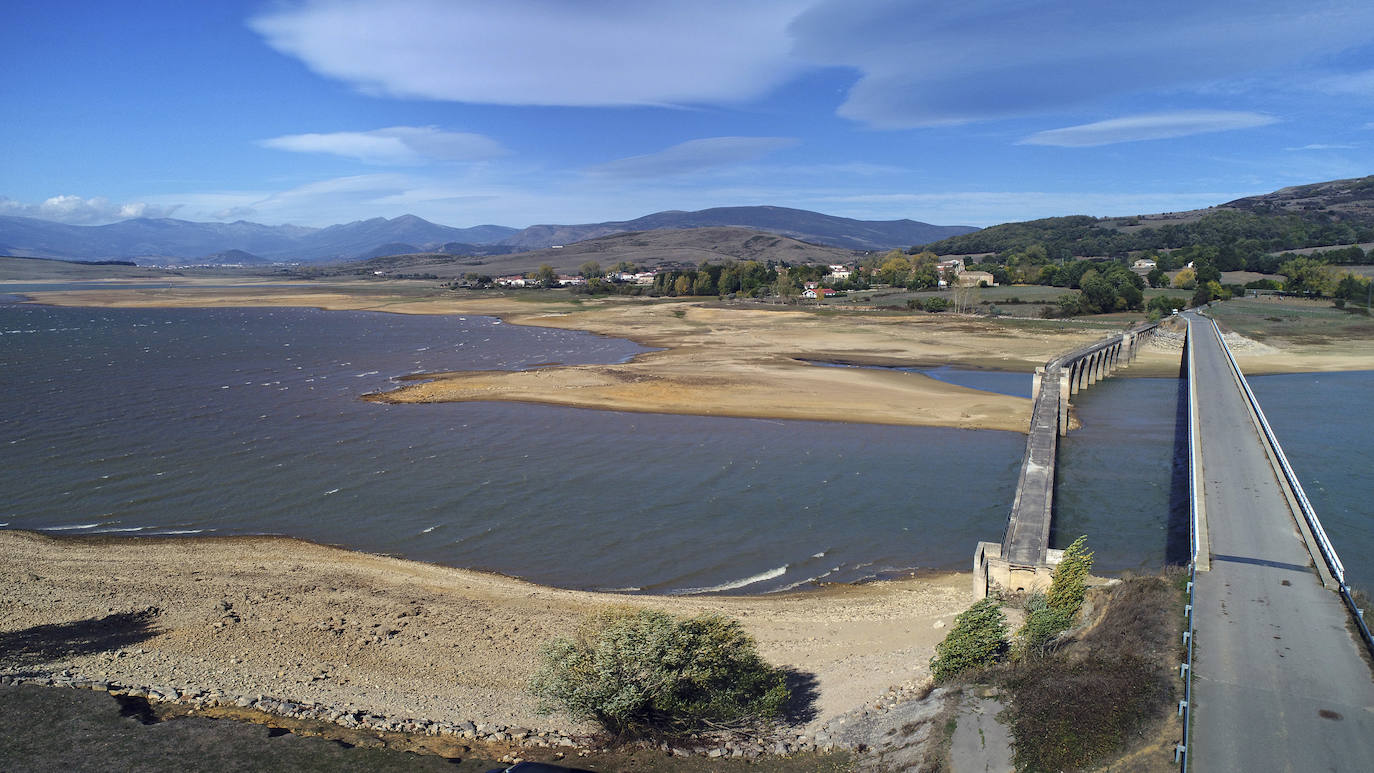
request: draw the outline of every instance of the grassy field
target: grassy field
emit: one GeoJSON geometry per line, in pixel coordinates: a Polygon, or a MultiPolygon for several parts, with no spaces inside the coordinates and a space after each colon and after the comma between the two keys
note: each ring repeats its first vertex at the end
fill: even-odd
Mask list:
{"type": "Polygon", "coordinates": [[[1210,314],[1226,327],[1256,340],[1279,338],[1293,342],[1311,344],[1325,344],[1353,338],[1374,338],[1374,318],[1360,314],[1335,308],[1329,300],[1313,300],[1269,298],[1238,298],[1226,302],[1212,305],[1210,314]]]}

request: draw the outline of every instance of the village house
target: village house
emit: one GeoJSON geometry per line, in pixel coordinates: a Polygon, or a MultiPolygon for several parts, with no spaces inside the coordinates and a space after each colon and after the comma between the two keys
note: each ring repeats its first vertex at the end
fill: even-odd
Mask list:
{"type": "Polygon", "coordinates": [[[937,265],[937,271],[942,275],[952,272],[956,276],[964,271],[964,263],[962,258],[955,258],[941,261],[937,265]]]}
{"type": "Polygon", "coordinates": [[[958,287],[976,287],[983,283],[990,287],[998,286],[990,272],[978,271],[964,271],[957,276],[958,287]]]}
{"type": "Polygon", "coordinates": [[[505,287],[525,287],[529,285],[529,281],[522,275],[507,276],[499,277],[494,280],[494,284],[505,287]]]}
{"type": "Polygon", "coordinates": [[[1132,269],[1147,271],[1152,270],[1158,266],[1154,260],[1141,258],[1143,259],[1137,259],[1132,265],[1132,269]]]}
{"type": "MultiPolygon", "coordinates": [[[[836,296],[838,294],[836,290],[829,288],[816,287],[812,286],[804,290],[801,295],[802,298],[810,299],[827,298],[836,296]]],[[[809,285],[815,285],[815,283],[806,283],[809,285]]]]}
{"type": "Polygon", "coordinates": [[[838,264],[832,264],[828,266],[830,272],[823,277],[827,281],[835,282],[847,280],[852,276],[852,269],[844,265],[838,264]]]}

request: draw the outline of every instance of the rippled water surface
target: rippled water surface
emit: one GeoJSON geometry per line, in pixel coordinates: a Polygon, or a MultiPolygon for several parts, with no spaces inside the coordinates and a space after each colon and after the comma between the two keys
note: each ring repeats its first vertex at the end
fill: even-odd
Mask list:
{"type": "Polygon", "coordinates": [[[583,333],[506,325],[483,317],[430,317],[287,309],[114,310],[0,305],[0,379],[7,396],[0,449],[0,524],[78,534],[222,534],[277,533],[452,565],[500,571],[559,586],[681,592],[706,588],[764,593],[818,578],[847,581],[908,568],[965,568],[975,541],[1001,532],[1024,440],[1014,433],[634,414],[515,404],[379,405],[357,400],[365,392],[393,388],[392,377],[418,371],[620,361],[644,350],[632,343],[583,333]]]}
{"type": "Polygon", "coordinates": [[[1274,375],[1249,378],[1249,382],[1323,526],[1344,564],[1348,581],[1367,590],[1374,590],[1374,467],[1374,372],[1274,375]]]}
{"type": "MultiPolygon", "coordinates": [[[[1016,433],[620,413],[505,403],[388,406],[359,401],[361,393],[395,388],[399,374],[454,369],[522,369],[550,363],[618,362],[645,350],[630,342],[574,332],[507,325],[486,317],[420,316],[286,309],[108,310],[18,305],[0,300],[0,381],[7,398],[0,412],[0,525],[73,534],[281,534],[456,566],[494,570],[558,586],[657,592],[769,592],[815,580],[851,581],[904,569],[967,569],[976,541],[1001,539],[1025,440],[1016,433]]],[[[1101,572],[1152,567],[1187,556],[1178,379],[1111,378],[1074,397],[1083,425],[1061,443],[1054,544],[1088,533],[1101,572]]],[[[1314,412],[1314,406],[1361,406],[1374,391],[1374,373],[1258,377],[1251,381],[1355,581],[1370,584],[1366,558],[1374,548],[1368,493],[1374,489],[1374,414],[1358,409],[1314,412]]],[[[1028,395],[1029,375],[939,368],[921,373],[965,386],[1028,395]]]]}

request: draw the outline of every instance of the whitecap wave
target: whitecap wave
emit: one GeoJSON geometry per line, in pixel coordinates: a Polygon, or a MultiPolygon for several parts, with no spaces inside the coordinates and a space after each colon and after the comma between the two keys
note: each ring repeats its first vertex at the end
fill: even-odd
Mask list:
{"type": "Polygon", "coordinates": [[[720,592],[737,589],[779,577],[786,573],[791,564],[784,565],[746,578],[735,580],[709,587],[681,589],[669,592],[669,595],[688,595],[720,592]]]}
{"type": "Polygon", "coordinates": [[[82,524],[42,527],[37,530],[44,531],[86,530],[96,528],[102,525],[99,523],[92,523],[88,524],[82,524]]]}

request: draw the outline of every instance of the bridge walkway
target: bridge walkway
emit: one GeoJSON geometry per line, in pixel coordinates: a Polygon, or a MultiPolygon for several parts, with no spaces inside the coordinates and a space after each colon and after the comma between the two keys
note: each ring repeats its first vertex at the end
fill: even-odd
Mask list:
{"type": "Polygon", "coordinates": [[[1362,654],[1363,645],[1347,628],[1348,614],[1339,596],[1323,586],[1289,505],[1286,485],[1276,474],[1248,403],[1211,322],[1190,314],[1193,352],[1202,489],[1211,569],[1197,572],[1195,592],[1195,654],[1189,765],[1196,771],[1374,771],[1374,680],[1362,654]]]}

